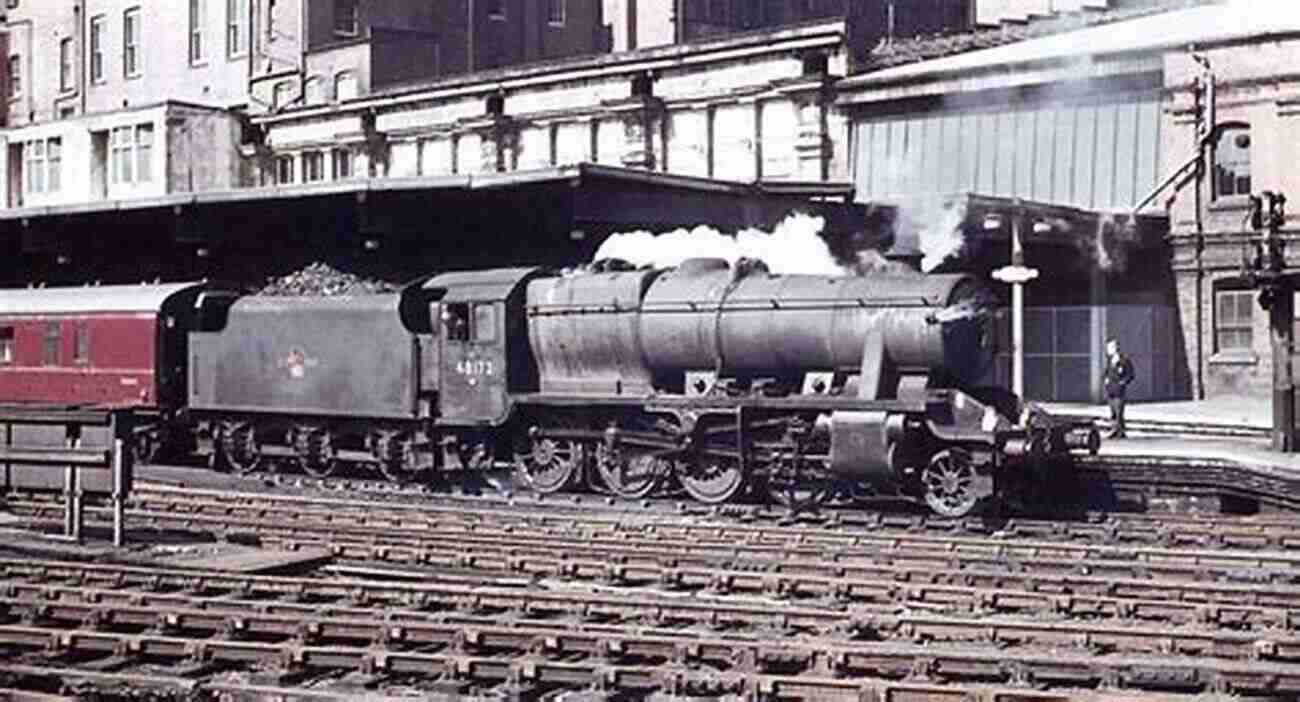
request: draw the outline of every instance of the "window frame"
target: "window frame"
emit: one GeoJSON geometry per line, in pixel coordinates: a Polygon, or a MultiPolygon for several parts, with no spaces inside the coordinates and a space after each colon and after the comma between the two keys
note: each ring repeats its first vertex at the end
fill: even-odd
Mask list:
{"type": "Polygon", "coordinates": [[[547,25],[553,27],[562,27],[566,25],[567,19],[567,0],[547,0],[547,25]],[[558,8],[558,13],[554,12],[558,8]]]}
{"type": "Polygon", "coordinates": [[[143,76],[143,64],[141,50],[142,27],[140,7],[134,6],[123,11],[123,29],[122,46],[123,76],[127,79],[134,79],[143,76]]]}
{"type": "Polygon", "coordinates": [[[326,173],[324,152],[319,150],[302,152],[302,173],[303,183],[310,183],[321,182],[325,180],[326,173]]]}
{"type": "Polygon", "coordinates": [[[331,174],[333,180],[343,180],[355,177],[355,156],[352,149],[348,147],[336,147],[331,150],[331,174]]]}
{"type": "Polygon", "coordinates": [[[28,194],[38,194],[46,192],[45,186],[46,166],[46,139],[35,139],[23,143],[23,191],[28,194]]]}
{"type": "Polygon", "coordinates": [[[238,58],[247,55],[249,51],[249,37],[245,36],[245,22],[249,12],[248,0],[226,0],[226,53],[228,58],[238,58]]]}
{"type": "Polygon", "coordinates": [[[15,100],[22,98],[23,94],[22,69],[22,59],[21,54],[14,53],[9,55],[7,66],[9,85],[9,100],[15,100]]]}
{"type": "Polygon", "coordinates": [[[101,14],[92,17],[90,21],[89,38],[90,49],[87,57],[90,80],[91,84],[101,84],[106,82],[103,47],[105,30],[107,23],[106,15],[101,14]]]}
{"type": "Polygon", "coordinates": [[[274,180],[277,185],[292,185],[295,181],[295,166],[296,156],[289,154],[283,154],[275,157],[273,165],[273,172],[274,180]]]}
{"type": "Polygon", "coordinates": [[[64,37],[59,40],[59,87],[61,92],[68,92],[74,90],[76,86],[73,68],[72,49],[72,37],[64,37]]]}
{"type": "Polygon", "coordinates": [[[473,343],[486,344],[494,344],[497,340],[497,310],[495,302],[475,302],[471,304],[470,318],[470,339],[473,343]]]}
{"type": "Polygon", "coordinates": [[[45,192],[51,193],[60,192],[62,183],[61,172],[62,160],[62,137],[48,137],[46,141],[45,155],[46,159],[46,165],[45,192]]]}
{"type": "Polygon", "coordinates": [[[1253,142],[1251,125],[1245,122],[1235,121],[1221,124],[1216,129],[1217,133],[1213,143],[1211,171],[1211,199],[1216,201],[1220,200],[1246,197],[1252,193],[1253,179],[1252,146],[1253,142]],[[1233,152],[1241,155],[1239,160],[1228,161],[1224,156],[1224,143],[1226,139],[1238,139],[1244,136],[1246,140],[1246,146],[1235,146],[1233,152]],[[1224,192],[1224,183],[1231,183],[1231,192],[1224,192]],[[1244,178],[1238,169],[1244,167],[1244,178]],[[1245,187],[1240,187],[1244,179],[1245,187]]]}
{"type": "Polygon", "coordinates": [[[150,183],[153,179],[153,157],[155,130],[152,122],[145,122],[134,125],[132,132],[133,157],[135,162],[135,183],[150,183]]]}
{"type": "Polygon", "coordinates": [[[1253,351],[1254,335],[1254,310],[1256,291],[1236,289],[1215,290],[1213,316],[1213,337],[1215,353],[1243,353],[1253,351]],[[1222,338],[1225,333],[1239,335],[1244,333],[1245,345],[1225,345],[1222,338]],[[1234,299],[1230,307],[1233,311],[1231,320],[1224,320],[1222,299],[1234,299]],[[1243,298],[1250,313],[1244,322],[1240,319],[1241,303],[1243,298]]]}
{"type": "Polygon", "coordinates": [[[333,18],[333,33],[335,37],[345,39],[358,37],[361,33],[360,8],[357,0],[333,0],[334,13],[333,18]],[[342,18],[350,14],[350,23],[345,26],[342,22],[342,18]]]}
{"type": "Polygon", "coordinates": [[[351,69],[345,69],[335,74],[334,83],[334,98],[336,102],[341,102],[347,100],[354,99],[360,96],[359,79],[356,71],[351,69]],[[352,95],[346,98],[342,96],[342,91],[339,90],[341,84],[344,79],[350,79],[352,84],[352,95]]]}
{"type": "Polygon", "coordinates": [[[61,341],[62,321],[46,321],[42,330],[41,360],[40,365],[46,367],[61,365],[61,341]]]}
{"type": "Polygon", "coordinates": [[[73,339],[72,364],[77,365],[90,365],[89,353],[90,349],[90,334],[89,325],[86,320],[76,320],[73,326],[73,339]]]}
{"type": "Polygon", "coordinates": [[[6,325],[0,325],[0,365],[11,365],[15,363],[16,341],[16,327],[10,323],[6,325]]]}
{"type": "Polygon", "coordinates": [[[206,47],[204,17],[206,13],[206,0],[189,0],[189,10],[188,56],[190,65],[200,65],[204,63],[206,58],[204,52],[206,47]]]}

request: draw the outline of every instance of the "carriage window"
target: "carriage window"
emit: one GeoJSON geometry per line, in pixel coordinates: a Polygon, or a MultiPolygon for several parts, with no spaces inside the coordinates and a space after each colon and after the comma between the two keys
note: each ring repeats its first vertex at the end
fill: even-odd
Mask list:
{"type": "Polygon", "coordinates": [[[45,325],[42,350],[42,365],[57,365],[59,361],[60,327],[60,322],[50,322],[45,325]]]}
{"type": "Polygon", "coordinates": [[[454,341],[469,341],[469,305],[462,303],[445,304],[442,317],[446,331],[446,339],[454,341]]]}
{"type": "Polygon", "coordinates": [[[496,328],[495,321],[495,307],[491,302],[474,305],[474,340],[480,342],[490,342],[494,340],[496,328]]]}
{"type": "Polygon", "coordinates": [[[14,357],[14,327],[10,326],[0,327],[0,363],[7,364],[13,363],[14,357]]]}
{"type": "Polygon", "coordinates": [[[88,362],[89,358],[89,337],[88,328],[86,322],[77,322],[74,328],[73,362],[79,364],[84,364],[88,362]]]}

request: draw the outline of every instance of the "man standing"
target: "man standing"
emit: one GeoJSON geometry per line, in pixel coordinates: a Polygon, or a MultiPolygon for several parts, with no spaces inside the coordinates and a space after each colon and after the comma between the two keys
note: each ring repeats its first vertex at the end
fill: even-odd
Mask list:
{"type": "Polygon", "coordinates": [[[1124,418],[1126,389],[1134,377],[1135,373],[1133,365],[1129,358],[1121,353],[1118,342],[1115,338],[1109,338],[1106,343],[1107,363],[1104,374],[1104,386],[1110,409],[1113,427],[1109,437],[1114,438],[1121,438],[1125,436],[1125,422],[1124,418]]]}

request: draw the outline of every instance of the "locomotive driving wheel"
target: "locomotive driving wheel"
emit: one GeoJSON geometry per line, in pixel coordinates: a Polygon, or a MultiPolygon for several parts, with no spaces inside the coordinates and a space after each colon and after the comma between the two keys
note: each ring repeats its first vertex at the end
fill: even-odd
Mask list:
{"type": "Polygon", "coordinates": [[[226,465],[236,472],[242,474],[248,474],[255,471],[260,467],[262,459],[260,448],[257,441],[255,428],[252,424],[244,422],[234,422],[224,426],[221,433],[220,451],[226,465]]]}
{"type": "Polygon", "coordinates": [[[586,455],[585,448],[577,441],[570,439],[560,439],[548,437],[534,437],[529,444],[530,452],[516,454],[516,463],[519,475],[530,488],[541,494],[552,494],[562,491],[571,484],[579,473],[586,455]]]}
{"type": "Polygon", "coordinates": [[[385,431],[374,434],[371,441],[376,459],[373,465],[387,480],[398,483],[408,481],[418,471],[418,462],[413,438],[408,433],[385,431]]]}
{"type": "Polygon", "coordinates": [[[921,482],[926,504],[939,515],[954,518],[964,517],[975,509],[979,501],[979,496],[976,491],[976,473],[970,454],[958,447],[938,452],[934,455],[921,473],[921,482]]]}
{"type": "Polygon", "coordinates": [[[704,454],[688,458],[676,464],[678,481],[689,496],[700,502],[708,504],[719,504],[729,501],[737,495],[745,485],[746,477],[738,460],[734,457],[704,454]]]}
{"type": "Polygon", "coordinates": [[[596,466],[597,472],[607,488],[616,496],[626,499],[642,499],[652,494],[672,471],[672,462],[649,453],[628,451],[620,448],[610,448],[602,442],[596,449],[596,466]]]}

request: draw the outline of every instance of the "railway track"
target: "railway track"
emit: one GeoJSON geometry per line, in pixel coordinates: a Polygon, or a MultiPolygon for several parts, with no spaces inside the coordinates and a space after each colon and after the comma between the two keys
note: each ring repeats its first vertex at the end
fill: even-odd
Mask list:
{"type": "Polygon", "coordinates": [[[378,677],[437,672],[446,679],[537,688],[575,686],[593,691],[652,690],[671,695],[749,695],[748,699],[806,698],[855,700],[884,686],[932,686],[949,696],[972,684],[1011,684],[1033,701],[1036,686],[1070,686],[1139,691],[1289,694],[1300,690],[1300,638],[1189,627],[1153,635],[1149,628],[1078,622],[1033,622],[902,613],[891,616],[804,609],[803,615],[839,625],[805,632],[791,626],[801,613],[782,602],[751,603],[746,611],[727,600],[691,602],[649,593],[635,601],[589,592],[540,593],[518,588],[474,588],[350,580],[251,576],[118,566],[19,561],[0,564],[5,590],[0,599],[0,644],[13,653],[54,658],[91,656],[78,670],[107,675],[141,660],[162,661],[192,672],[220,665],[269,664],[282,675],[345,670],[378,677]],[[682,628],[673,608],[719,608],[750,615],[682,628]],[[360,593],[384,599],[380,611],[360,593]]]}
{"type": "MultiPolygon", "coordinates": [[[[1165,700],[1205,693],[1293,696],[1300,693],[1300,524],[1284,516],[1241,518],[1183,516],[1112,515],[1073,522],[937,520],[879,513],[792,523],[760,511],[696,512],[563,501],[428,502],[236,493],[145,484],[132,499],[128,524],[296,548],[322,545],[335,554],[331,563],[303,576],[257,576],[123,563],[79,563],[21,558],[0,561],[0,688],[59,693],[57,682],[77,681],[96,689],[130,679],[190,698],[248,686],[289,697],[301,680],[407,680],[414,676],[460,697],[508,692],[521,699],[639,698],[652,693],[668,700],[734,695],[744,699],[945,699],[1021,701],[1105,698],[1108,691],[1165,700]],[[222,684],[220,672],[254,667],[274,673],[222,684]]],[[[18,495],[5,505],[31,523],[62,522],[58,504],[18,495]]],[[[109,512],[94,506],[87,514],[92,524],[109,519],[109,512]]]]}

